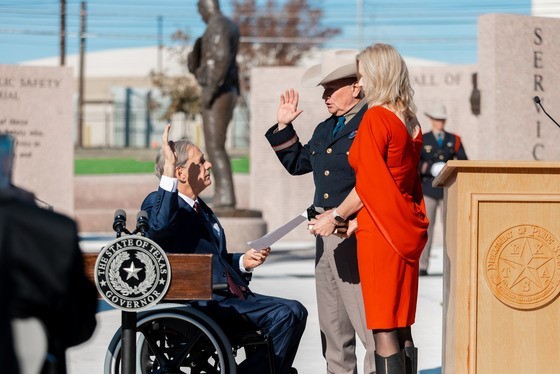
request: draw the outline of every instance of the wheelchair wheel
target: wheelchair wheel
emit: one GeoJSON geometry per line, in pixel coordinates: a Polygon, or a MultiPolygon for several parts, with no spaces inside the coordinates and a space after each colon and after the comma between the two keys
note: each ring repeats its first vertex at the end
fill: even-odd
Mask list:
{"type": "MultiPolygon", "coordinates": [[[[188,373],[193,374],[236,374],[236,366],[230,343],[216,323],[204,314],[190,307],[162,310],[144,313],[139,319],[137,331],[136,374],[188,373]]],[[[112,339],[105,361],[105,374],[121,374],[121,334],[120,329],[112,339]]]]}

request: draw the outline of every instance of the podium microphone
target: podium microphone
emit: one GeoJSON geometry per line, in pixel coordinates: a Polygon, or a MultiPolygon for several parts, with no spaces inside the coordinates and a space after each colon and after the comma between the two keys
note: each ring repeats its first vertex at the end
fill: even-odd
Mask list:
{"type": "Polygon", "coordinates": [[[114,215],[113,230],[117,232],[117,236],[120,236],[122,232],[126,230],[126,212],[122,209],[117,209],[114,215]]]}
{"type": "Polygon", "coordinates": [[[553,119],[546,111],[541,103],[541,100],[539,96],[535,96],[533,99],[535,103],[539,105],[542,109],[545,114],[559,127],[560,127],[560,124],[553,119]]]}
{"type": "Polygon", "coordinates": [[[137,213],[137,219],[136,232],[140,232],[143,236],[145,236],[149,229],[149,221],[147,213],[142,210],[137,213]]]}

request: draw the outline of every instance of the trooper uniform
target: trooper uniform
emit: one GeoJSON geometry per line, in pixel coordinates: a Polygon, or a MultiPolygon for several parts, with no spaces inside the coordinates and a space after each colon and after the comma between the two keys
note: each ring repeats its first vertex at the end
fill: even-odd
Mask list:
{"type": "Polygon", "coordinates": [[[313,205],[327,210],[338,206],[355,186],[355,173],[348,163],[348,156],[349,150],[356,135],[361,118],[367,109],[365,104],[349,122],[333,138],[332,133],[337,121],[336,117],[332,116],[317,126],[310,140],[306,145],[302,145],[291,123],[281,131],[276,132],[277,126],[276,124],[267,131],[266,136],[281,162],[289,173],[293,175],[300,175],[313,172],[315,191],[313,205]]]}
{"type": "Polygon", "coordinates": [[[433,165],[440,162],[445,163],[450,160],[457,159],[466,161],[467,157],[461,139],[458,135],[443,131],[443,144],[440,148],[433,131],[423,134],[423,140],[424,144],[420,159],[420,170],[422,181],[423,195],[438,199],[443,199],[443,189],[439,187],[433,187],[432,184],[434,177],[431,172],[433,165]]]}
{"type": "MultiPolygon", "coordinates": [[[[357,334],[367,350],[364,366],[365,373],[375,373],[373,336],[365,325],[365,316],[356,256],[356,239],[354,235],[346,239],[333,235],[326,237],[317,236],[316,241],[316,288],[323,353],[327,361],[327,373],[352,373],[356,371],[355,343],[357,334]]],[[[355,174],[348,162],[348,154],[363,116],[367,109],[366,101],[363,99],[345,114],[346,122],[344,127],[333,136],[333,132],[338,118],[333,115],[318,125],[308,143],[303,146],[292,124],[279,131],[277,124],[270,128],[265,135],[280,161],[291,175],[300,175],[312,172],[315,186],[313,205],[320,212],[334,208],[341,204],[355,186],[355,174]]]]}
{"type": "Polygon", "coordinates": [[[433,131],[423,134],[423,147],[420,158],[419,169],[422,181],[422,186],[427,213],[430,224],[428,230],[428,240],[420,258],[420,271],[421,275],[426,275],[428,270],[429,260],[433,235],[433,224],[435,221],[437,209],[443,197],[443,189],[439,187],[433,187],[432,183],[435,177],[432,173],[434,165],[441,163],[445,163],[450,160],[456,159],[461,160],[466,160],[467,156],[460,137],[455,134],[443,131],[443,138],[442,145],[440,146],[433,131]]]}

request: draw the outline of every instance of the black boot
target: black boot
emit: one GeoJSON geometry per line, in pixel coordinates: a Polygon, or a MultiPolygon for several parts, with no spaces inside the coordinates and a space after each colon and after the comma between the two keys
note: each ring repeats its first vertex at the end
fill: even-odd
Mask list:
{"type": "Polygon", "coordinates": [[[403,349],[405,356],[406,370],[406,374],[417,374],[418,353],[418,349],[415,347],[406,347],[403,349]]]}
{"type": "Polygon", "coordinates": [[[377,374],[405,374],[405,368],[404,355],[403,351],[402,351],[387,357],[380,356],[376,353],[375,355],[376,371],[377,374]]]}

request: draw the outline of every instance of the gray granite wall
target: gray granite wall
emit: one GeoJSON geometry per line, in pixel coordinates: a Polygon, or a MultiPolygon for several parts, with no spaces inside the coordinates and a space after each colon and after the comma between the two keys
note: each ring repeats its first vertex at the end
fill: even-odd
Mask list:
{"type": "Polygon", "coordinates": [[[54,210],[72,215],[74,210],[73,171],[74,151],[73,102],[74,82],[71,68],[45,67],[28,67],[13,65],[0,65],[0,133],[12,133],[17,141],[13,180],[16,185],[31,191],[40,199],[53,206],[54,210]]]}
{"type": "Polygon", "coordinates": [[[485,15],[479,18],[479,61],[478,66],[482,99],[482,110],[477,138],[480,146],[485,149],[483,159],[496,160],[533,160],[554,161],[560,159],[560,129],[546,117],[533,101],[535,95],[540,96],[547,111],[558,119],[560,115],[560,43],[557,38],[560,33],[560,19],[511,15],[485,15]]]}

